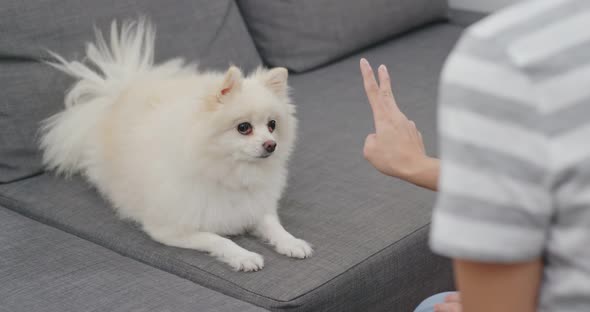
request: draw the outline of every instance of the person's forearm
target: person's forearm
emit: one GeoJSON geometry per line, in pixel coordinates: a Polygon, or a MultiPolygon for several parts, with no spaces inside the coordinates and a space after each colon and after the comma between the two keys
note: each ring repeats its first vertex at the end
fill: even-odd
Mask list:
{"type": "Polygon", "coordinates": [[[465,261],[454,259],[455,278],[462,297],[463,311],[468,312],[476,312],[499,311],[530,312],[537,311],[537,298],[542,275],[543,264],[539,258],[528,262],[509,264],[496,264],[465,261]]]}
{"type": "Polygon", "coordinates": [[[418,163],[418,165],[411,169],[402,176],[398,177],[415,185],[435,191],[437,191],[438,187],[438,181],[440,168],[440,164],[437,158],[428,157],[418,163]]]}

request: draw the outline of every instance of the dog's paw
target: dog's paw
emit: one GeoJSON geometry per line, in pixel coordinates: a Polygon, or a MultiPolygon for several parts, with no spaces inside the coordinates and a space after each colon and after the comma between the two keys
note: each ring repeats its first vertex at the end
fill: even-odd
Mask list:
{"type": "Polygon", "coordinates": [[[290,257],[303,259],[311,257],[313,250],[310,244],[305,241],[301,239],[294,238],[278,242],[275,247],[278,253],[285,255],[290,257]]]}
{"type": "Polygon", "coordinates": [[[264,265],[264,260],[262,256],[256,253],[245,250],[230,256],[225,256],[223,261],[230,265],[235,271],[251,272],[258,271],[262,269],[264,265]]]}

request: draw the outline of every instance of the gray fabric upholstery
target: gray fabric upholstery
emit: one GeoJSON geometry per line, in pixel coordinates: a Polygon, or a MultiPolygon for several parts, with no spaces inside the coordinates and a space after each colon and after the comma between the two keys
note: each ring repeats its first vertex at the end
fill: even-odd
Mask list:
{"type": "Polygon", "coordinates": [[[223,295],[173,275],[125,257],[74,236],[24,217],[0,206],[0,311],[13,312],[35,312],[128,311],[146,312],[183,311],[217,312],[221,311],[252,312],[265,310],[223,295]]]}
{"type": "Polygon", "coordinates": [[[342,57],[360,49],[429,22],[442,19],[446,16],[447,5],[446,0],[370,0],[357,1],[329,0],[271,1],[264,0],[237,0],[247,25],[265,62],[273,66],[284,66],[296,72],[302,72],[342,57]]]}
{"type": "Polygon", "coordinates": [[[3,88],[0,108],[0,183],[7,182],[40,172],[39,156],[36,150],[35,137],[39,121],[62,109],[64,92],[71,82],[63,74],[36,61],[47,56],[46,48],[59,53],[69,59],[73,58],[82,59],[86,41],[93,40],[93,25],[107,31],[111,21],[116,18],[120,20],[146,15],[153,21],[157,28],[156,60],[162,60],[174,57],[183,57],[191,61],[198,61],[206,68],[226,68],[231,62],[249,70],[260,64],[260,59],[236,5],[232,0],[176,0],[163,2],[157,0],[141,1],[137,0],[115,1],[68,0],[64,1],[56,0],[30,1],[12,0],[3,2],[0,8],[0,84],[3,88]]]}
{"type": "Polygon", "coordinates": [[[260,272],[248,274],[229,271],[228,267],[199,252],[164,246],[153,241],[131,224],[119,221],[105,202],[79,176],[67,180],[47,174],[0,186],[0,204],[126,255],[186,278],[218,291],[272,310],[313,311],[406,311],[432,293],[452,288],[451,270],[448,262],[431,254],[426,247],[427,230],[435,194],[384,176],[375,171],[362,157],[362,147],[365,136],[372,131],[372,117],[363,92],[358,67],[358,57],[366,57],[376,65],[386,63],[390,69],[399,105],[422,130],[427,150],[436,155],[435,136],[435,103],[439,70],[463,28],[439,23],[310,73],[290,77],[300,120],[300,138],[291,163],[289,186],[282,201],[280,214],[286,228],[296,236],[303,238],[315,245],[314,257],[304,260],[294,260],[278,255],[267,246],[249,237],[236,237],[237,244],[265,255],[265,268],[260,272]]]}
{"type": "Polygon", "coordinates": [[[140,16],[147,16],[157,27],[157,38],[156,59],[161,60],[181,56],[192,60],[198,58],[200,62],[208,67],[226,67],[230,61],[248,68],[258,65],[260,60],[237,7],[233,0],[174,0],[163,3],[157,0],[140,1],[136,0],[117,1],[111,0],[98,2],[89,0],[53,0],[31,1],[10,0],[4,1],[0,13],[0,58],[39,59],[47,56],[46,48],[68,57],[81,57],[85,42],[94,39],[93,28],[108,30],[113,19],[134,19],[140,16]]]}
{"type": "Polygon", "coordinates": [[[449,22],[456,25],[463,27],[467,27],[482,19],[488,15],[486,13],[482,13],[470,11],[453,9],[449,11],[449,22]]]}

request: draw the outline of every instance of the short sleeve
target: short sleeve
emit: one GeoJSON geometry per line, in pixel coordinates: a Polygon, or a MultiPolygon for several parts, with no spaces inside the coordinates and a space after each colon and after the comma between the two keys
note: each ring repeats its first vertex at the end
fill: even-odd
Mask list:
{"type": "Polygon", "coordinates": [[[449,58],[443,72],[440,86],[438,119],[441,168],[439,184],[439,193],[433,215],[431,230],[430,245],[435,252],[449,257],[484,262],[510,262],[527,260],[539,256],[544,247],[547,229],[551,216],[551,195],[545,184],[548,164],[547,141],[539,126],[540,113],[534,94],[534,89],[527,76],[511,64],[503,52],[504,48],[501,43],[482,40],[472,37],[468,33],[461,40],[449,58]]]}

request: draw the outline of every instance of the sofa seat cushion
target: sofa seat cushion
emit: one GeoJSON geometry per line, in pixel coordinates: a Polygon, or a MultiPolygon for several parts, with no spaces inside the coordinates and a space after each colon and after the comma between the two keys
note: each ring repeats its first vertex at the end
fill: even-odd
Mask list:
{"type": "Polygon", "coordinates": [[[373,130],[372,117],[364,93],[358,68],[359,57],[366,57],[375,64],[385,63],[390,69],[399,105],[421,129],[429,153],[436,154],[435,129],[436,94],[439,72],[446,57],[463,28],[439,23],[318,70],[290,77],[300,122],[299,140],[290,165],[289,185],[281,202],[280,216],[287,230],[315,245],[314,257],[302,261],[280,256],[263,243],[249,237],[235,237],[237,244],[265,256],[265,269],[255,273],[232,272],[227,266],[200,252],[164,246],[151,240],[133,225],[118,220],[110,206],[79,176],[68,180],[47,174],[0,186],[0,202],[11,208],[121,253],[228,295],[276,311],[408,311],[430,294],[452,288],[451,268],[448,261],[433,255],[427,247],[427,233],[435,194],[398,180],[382,176],[363,159],[362,148],[365,136],[373,130]]]}
{"type": "Polygon", "coordinates": [[[115,253],[105,248],[72,235],[22,216],[1,206],[0,209],[0,311],[53,312],[105,311],[118,312],[128,311],[157,312],[165,311],[240,312],[260,312],[265,310],[247,303],[228,297],[171,274],[115,253]]]}
{"type": "Polygon", "coordinates": [[[247,25],[264,60],[272,66],[284,66],[296,72],[302,72],[330,62],[388,38],[422,25],[446,18],[447,0],[298,0],[278,1],[256,0],[237,0],[247,25]]]}
{"type": "Polygon", "coordinates": [[[13,181],[41,172],[41,164],[36,142],[39,122],[63,109],[64,92],[73,83],[66,75],[37,60],[48,58],[47,49],[58,53],[69,59],[82,60],[86,42],[94,40],[94,26],[108,33],[112,19],[135,19],[141,15],[147,16],[156,25],[156,62],[176,57],[182,57],[191,62],[198,61],[204,69],[212,68],[223,69],[233,63],[249,70],[259,65],[261,61],[236,5],[233,0],[175,0],[163,2],[158,0],[141,1],[137,0],[98,1],[86,0],[45,0],[33,1],[12,0],[3,2],[0,11],[0,84],[2,88],[2,98],[0,102],[0,183],[13,181]]]}

